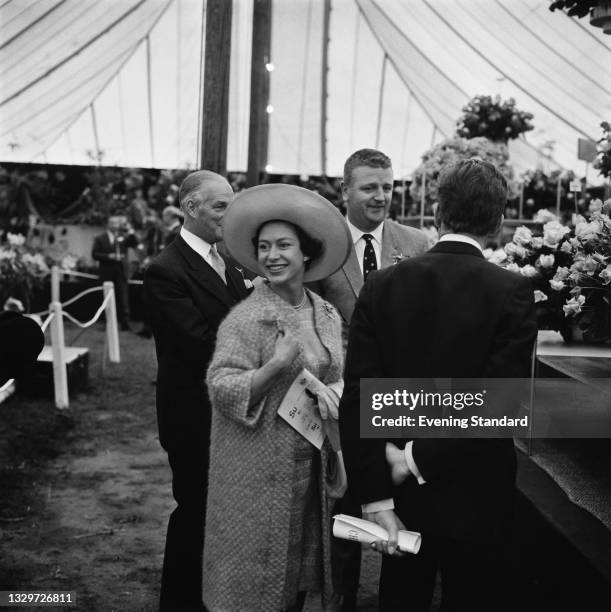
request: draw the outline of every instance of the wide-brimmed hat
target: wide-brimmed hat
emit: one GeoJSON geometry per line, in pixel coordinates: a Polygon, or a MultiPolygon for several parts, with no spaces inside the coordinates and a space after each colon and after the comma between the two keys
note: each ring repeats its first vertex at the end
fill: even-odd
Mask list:
{"type": "Polygon", "coordinates": [[[311,237],[320,240],[323,244],[322,254],[311,263],[304,276],[304,281],[314,281],[328,277],[342,266],[348,257],[351,246],[351,236],[343,216],[330,202],[315,192],[297,186],[282,184],[267,184],[247,189],[237,195],[234,201],[229,207],[223,221],[223,239],[230,254],[242,265],[257,274],[261,274],[252,240],[261,225],[272,220],[286,221],[299,227],[311,237]]]}

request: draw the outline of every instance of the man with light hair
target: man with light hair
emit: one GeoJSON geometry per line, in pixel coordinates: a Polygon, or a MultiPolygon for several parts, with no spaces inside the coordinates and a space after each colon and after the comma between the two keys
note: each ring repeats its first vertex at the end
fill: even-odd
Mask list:
{"type": "Polygon", "coordinates": [[[157,413],[160,443],[167,453],[172,473],[173,494],[177,505],[169,520],[162,576],[160,611],[203,610],[201,593],[210,427],[210,406],[205,383],[206,370],[214,349],[218,326],[233,305],[246,296],[247,292],[242,277],[236,269],[226,263],[216,246],[222,238],[222,224],[225,213],[233,198],[232,186],[221,176],[206,169],[188,174],[180,187],[179,200],[184,217],[184,223],[178,235],[152,262],[145,273],[144,294],[151,316],[151,325],[155,339],[158,366],[157,385],[157,413]]]}

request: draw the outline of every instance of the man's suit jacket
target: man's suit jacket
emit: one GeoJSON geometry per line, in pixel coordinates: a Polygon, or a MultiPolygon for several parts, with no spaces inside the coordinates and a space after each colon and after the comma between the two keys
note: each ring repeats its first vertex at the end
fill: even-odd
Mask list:
{"type": "Polygon", "coordinates": [[[136,247],[138,242],[134,234],[130,234],[118,241],[115,237],[115,242],[111,243],[107,232],[95,236],[92,248],[92,258],[99,262],[99,267],[100,275],[103,280],[121,280],[127,278],[128,274],[127,249],[136,247]],[[119,252],[124,257],[120,260],[112,259],[108,256],[119,252]]]}
{"type": "Polygon", "coordinates": [[[210,407],[205,385],[206,370],[213,354],[218,327],[232,306],[248,294],[239,271],[227,263],[226,271],[227,285],[223,283],[216,271],[178,235],[153,261],[147,269],[144,280],[144,294],[150,313],[158,361],[157,392],[157,413],[161,445],[167,450],[185,443],[208,443],[210,424],[210,407]]]}
{"type": "MultiPolygon", "coordinates": [[[[350,255],[342,268],[327,278],[312,285],[313,289],[338,309],[346,327],[350,322],[356,301],[364,283],[362,271],[353,245],[350,251],[350,255]]],[[[402,225],[391,220],[385,220],[382,239],[381,261],[377,267],[384,268],[393,265],[397,261],[424,253],[428,248],[428,242],[424,233],[417,229],[402,225]]]]}
{"type": "MultiPolygon", "coordinates": [[[[351,322],[345,376],[345,390],[340,405],[340,427],[344,454],[351,490],[360,504],[393,497],[407,529],[428,531],[456,538],[487,537],[505,527],[509,516],[515,480],[515,457],[512,439],[416,439],[413,443],[413,458],[427,484],[419,485],[412,475],[399,487],[394,487],[385,458],[385,440],[359,440],[359,382],[361,378],[528,378],[536,327],[532,285],[528,279],[487,262],[476,247],[460,242],[440,242],[427,253],[372,274],[359,297],[351,322]]],[[[389,440],[403,448],[405,440],[389,440]]]]}

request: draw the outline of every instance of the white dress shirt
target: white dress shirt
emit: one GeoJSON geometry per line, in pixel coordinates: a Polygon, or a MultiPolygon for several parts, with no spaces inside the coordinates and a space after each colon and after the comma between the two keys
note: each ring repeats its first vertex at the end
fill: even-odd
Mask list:
{"type": "Polygon", "coordinates": [[[353,225],[346,216],[347,225],[349,229],[359,265],[359,268],[362,275],[363,267],[364,251],[367,243],[362,234],[369,234],[374,238],[371,242],[376,256],[377,269],[381,269],[381,254],[382,246],[383,222],[370,232],[364,232],[353,225]]]}
{"type": "Polygon", "coordinates": [[[197,253],[210,265],[214,268],[214,267],[210,258],[210,251],[213,246],[188,230],[183,226],[180,231],[180,235],[187,244],[191,248],[197,253]]]}

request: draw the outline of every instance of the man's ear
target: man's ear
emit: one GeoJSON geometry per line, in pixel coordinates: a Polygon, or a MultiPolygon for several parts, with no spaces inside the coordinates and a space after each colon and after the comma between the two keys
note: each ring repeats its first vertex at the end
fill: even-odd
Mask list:
{"type": "Polygon", "coordinates": [[[185,203],[184,209],[185,213],[192,217],[196,217],[196,209],[197,205],[193,199],[189,198],[188,198],[185,203]]]}
{"type": "Polygon", "coordinates": [[[347,204],[348,200],[348,187],[344,181],[343,180],[340,182],[340,186],[342,195],[343,202],[347,204]]]}
{"type": "Polygon", "coordinates": [[[435,227],[439,230],[441,226],[441,220],[439,210],[439,204],[435,203],[433,206],[434,219],[434,223],[435,227]]]}
{"type": "Polygon", "coordinates": [[[492,236],[498,234],[503,224],[504,220],[504,214],[501,214],[500,218],[495,228],[491,234],[492,236]]]}

